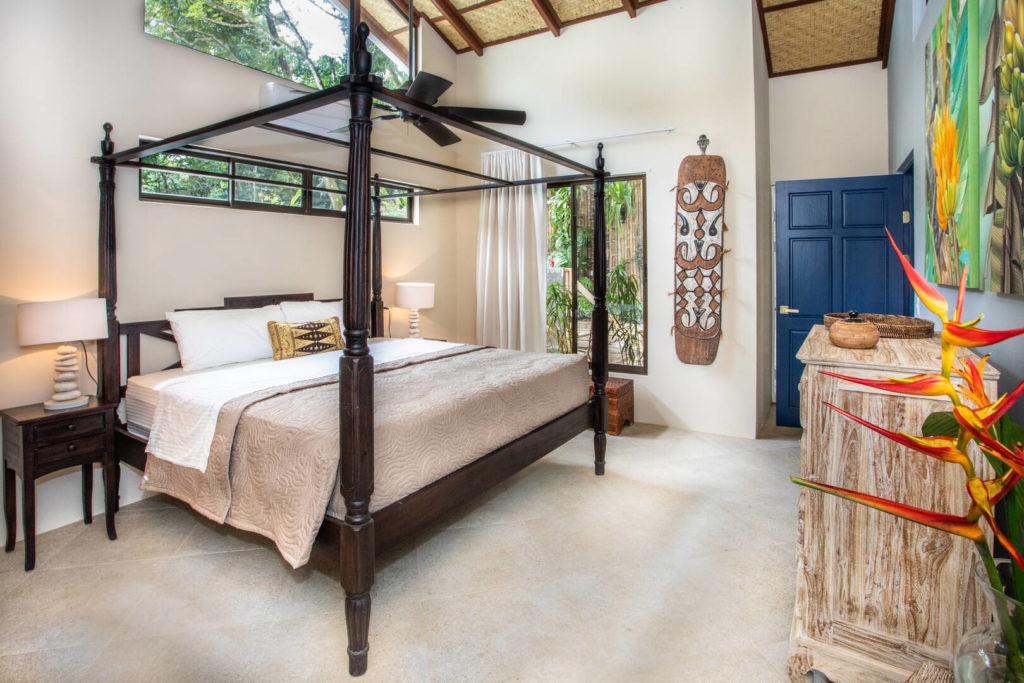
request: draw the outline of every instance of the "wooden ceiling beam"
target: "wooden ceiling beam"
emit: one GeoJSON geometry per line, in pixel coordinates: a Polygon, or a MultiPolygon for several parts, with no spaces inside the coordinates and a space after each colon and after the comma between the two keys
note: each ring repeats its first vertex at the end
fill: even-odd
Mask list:
{"type": "Polygon", "coordinates": [[[758,15],[766,64],[769,77],[772,77],[776,75],[773,67],[771,54],[766,27],[765,12],[765,8],[762,0],[757,0],[756,4],[758,15]]]}
{"type": "Polygon", "coordinates": [[[622,3],[626,12],[628,13],[631,18],[636,18],[637,14],[638,6],[637,0],[622,0],[622,3]]]}
{"type": "Polygon", "coordinates": [[[827,0],[791,0],[790,2],[786,2],[766,7],[763,6],[763,2],[759,2],[760,9],[764,12],[771,12],[780,11],[797,7],[810,4],[814,4],[825,1],[827,0]]]}
{"type": "MultiPolygon", "coordinates": [[[[409,17],[406,5],[400,0],[387,0],[387,2],[405,21],[408,25],[409,17]]],[[[420,14],[418,11],[414,11],[414,26],[419,26],[420,18],[420,14]]]]}
{"type": "Polygon", "coordinates": [[[449,0],[431,0],[434,5],[462,38],[478,56],[482,56],[483,52],[483,43],[479,37],[449,0]]]}
{"type": "Polygon", "coordinates": [[[887,68],[888,58],[889,53],[894,16],[895,0],[884,0],[883,5],[882,15],[879,39],[879,56],[882,61],[882,69],[887,68]]]}
{"type": "Polygon", "coordinates": [[[548,0],[532,0],[537,11],[541,16],[547,25],[552,34],[557,37],[560,35],[562,28],[562,22],[548,0]]]}

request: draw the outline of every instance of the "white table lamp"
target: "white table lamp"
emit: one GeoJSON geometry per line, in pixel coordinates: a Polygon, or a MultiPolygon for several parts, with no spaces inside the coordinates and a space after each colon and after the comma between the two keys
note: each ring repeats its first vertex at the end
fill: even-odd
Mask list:
{"type": "Polygon", "coordinates": [[[396,284],[396,307],[410,309],[409,320],[409,338],[420,338],[419,325],[419,310],[433,308],[435,301],[435,285],[431,283],[401,282],[396,284]]]}
{"type": "Polygon", "coordinates": [[[29,346],[56,343],[62,344],[57,348],[54,381],[54,395],[43,405],[48,410],[64,410],[88,404],[89,397],[79,390],[78,373],[79,368],[78,349],[67,342],[101,339],[107,338],[108,333],[105,298],[89,298],[58,301],[26,303],[17,305],[18,342],[22,346],[29,346]]]}

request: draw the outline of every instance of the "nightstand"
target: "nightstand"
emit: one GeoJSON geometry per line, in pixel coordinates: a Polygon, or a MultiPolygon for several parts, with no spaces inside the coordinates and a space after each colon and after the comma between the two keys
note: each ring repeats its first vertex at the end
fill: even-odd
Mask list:
{"type": "Polygon", "coordinates": [[[71,467],[81,467],[84,523],[92,524],[93,463],[102,461],[104,474],[106,524],[108,539],[116,540],[114,520],[117,496],[116,472],[117,466],[114,451],[114,429],[117,404],[100,402],[94,396],[85,407],[62,411],[46,411],[40,403],[0,411],[3,427],[3,448],[6,538],[5,551],[10,552],[15,547],[16,530],[15,474],[22,476],[23,522],[25,546],[25,570],[33,570],[35,561],[35,480],[49,473],[71,467]]]}

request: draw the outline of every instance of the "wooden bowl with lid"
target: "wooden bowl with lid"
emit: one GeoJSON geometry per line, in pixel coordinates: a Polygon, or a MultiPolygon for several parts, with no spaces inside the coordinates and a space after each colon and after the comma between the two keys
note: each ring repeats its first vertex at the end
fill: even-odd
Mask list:
{"type": "Polygon", "coordinates": [[[880,335],[878,328],[871,322],[859,316],[858,311],[850,311],[846,318],[837,320],[828,328],[830,341],[836,346],[853,349],[869,349],[877,345],[880,335]]]}

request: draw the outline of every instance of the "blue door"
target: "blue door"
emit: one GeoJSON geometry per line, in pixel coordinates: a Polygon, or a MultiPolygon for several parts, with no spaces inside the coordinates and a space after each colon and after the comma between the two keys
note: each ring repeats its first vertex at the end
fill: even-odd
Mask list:
{"type": "Polygon", "coordinates": [[[912,254],[912,225],[909,219],[910,206],[904,206],[904,194],[909,175],[869,176],[868,177],[779,182],[776,186],[776,281],[777,424],[785,426],[800,426],[798,383],[804,366],[795,356],[814,325],[823,324],[824,313],[854,310],[864,313],[912,314],[912,293],[884,231],[887,226],[904,253],[912,254]]]}

